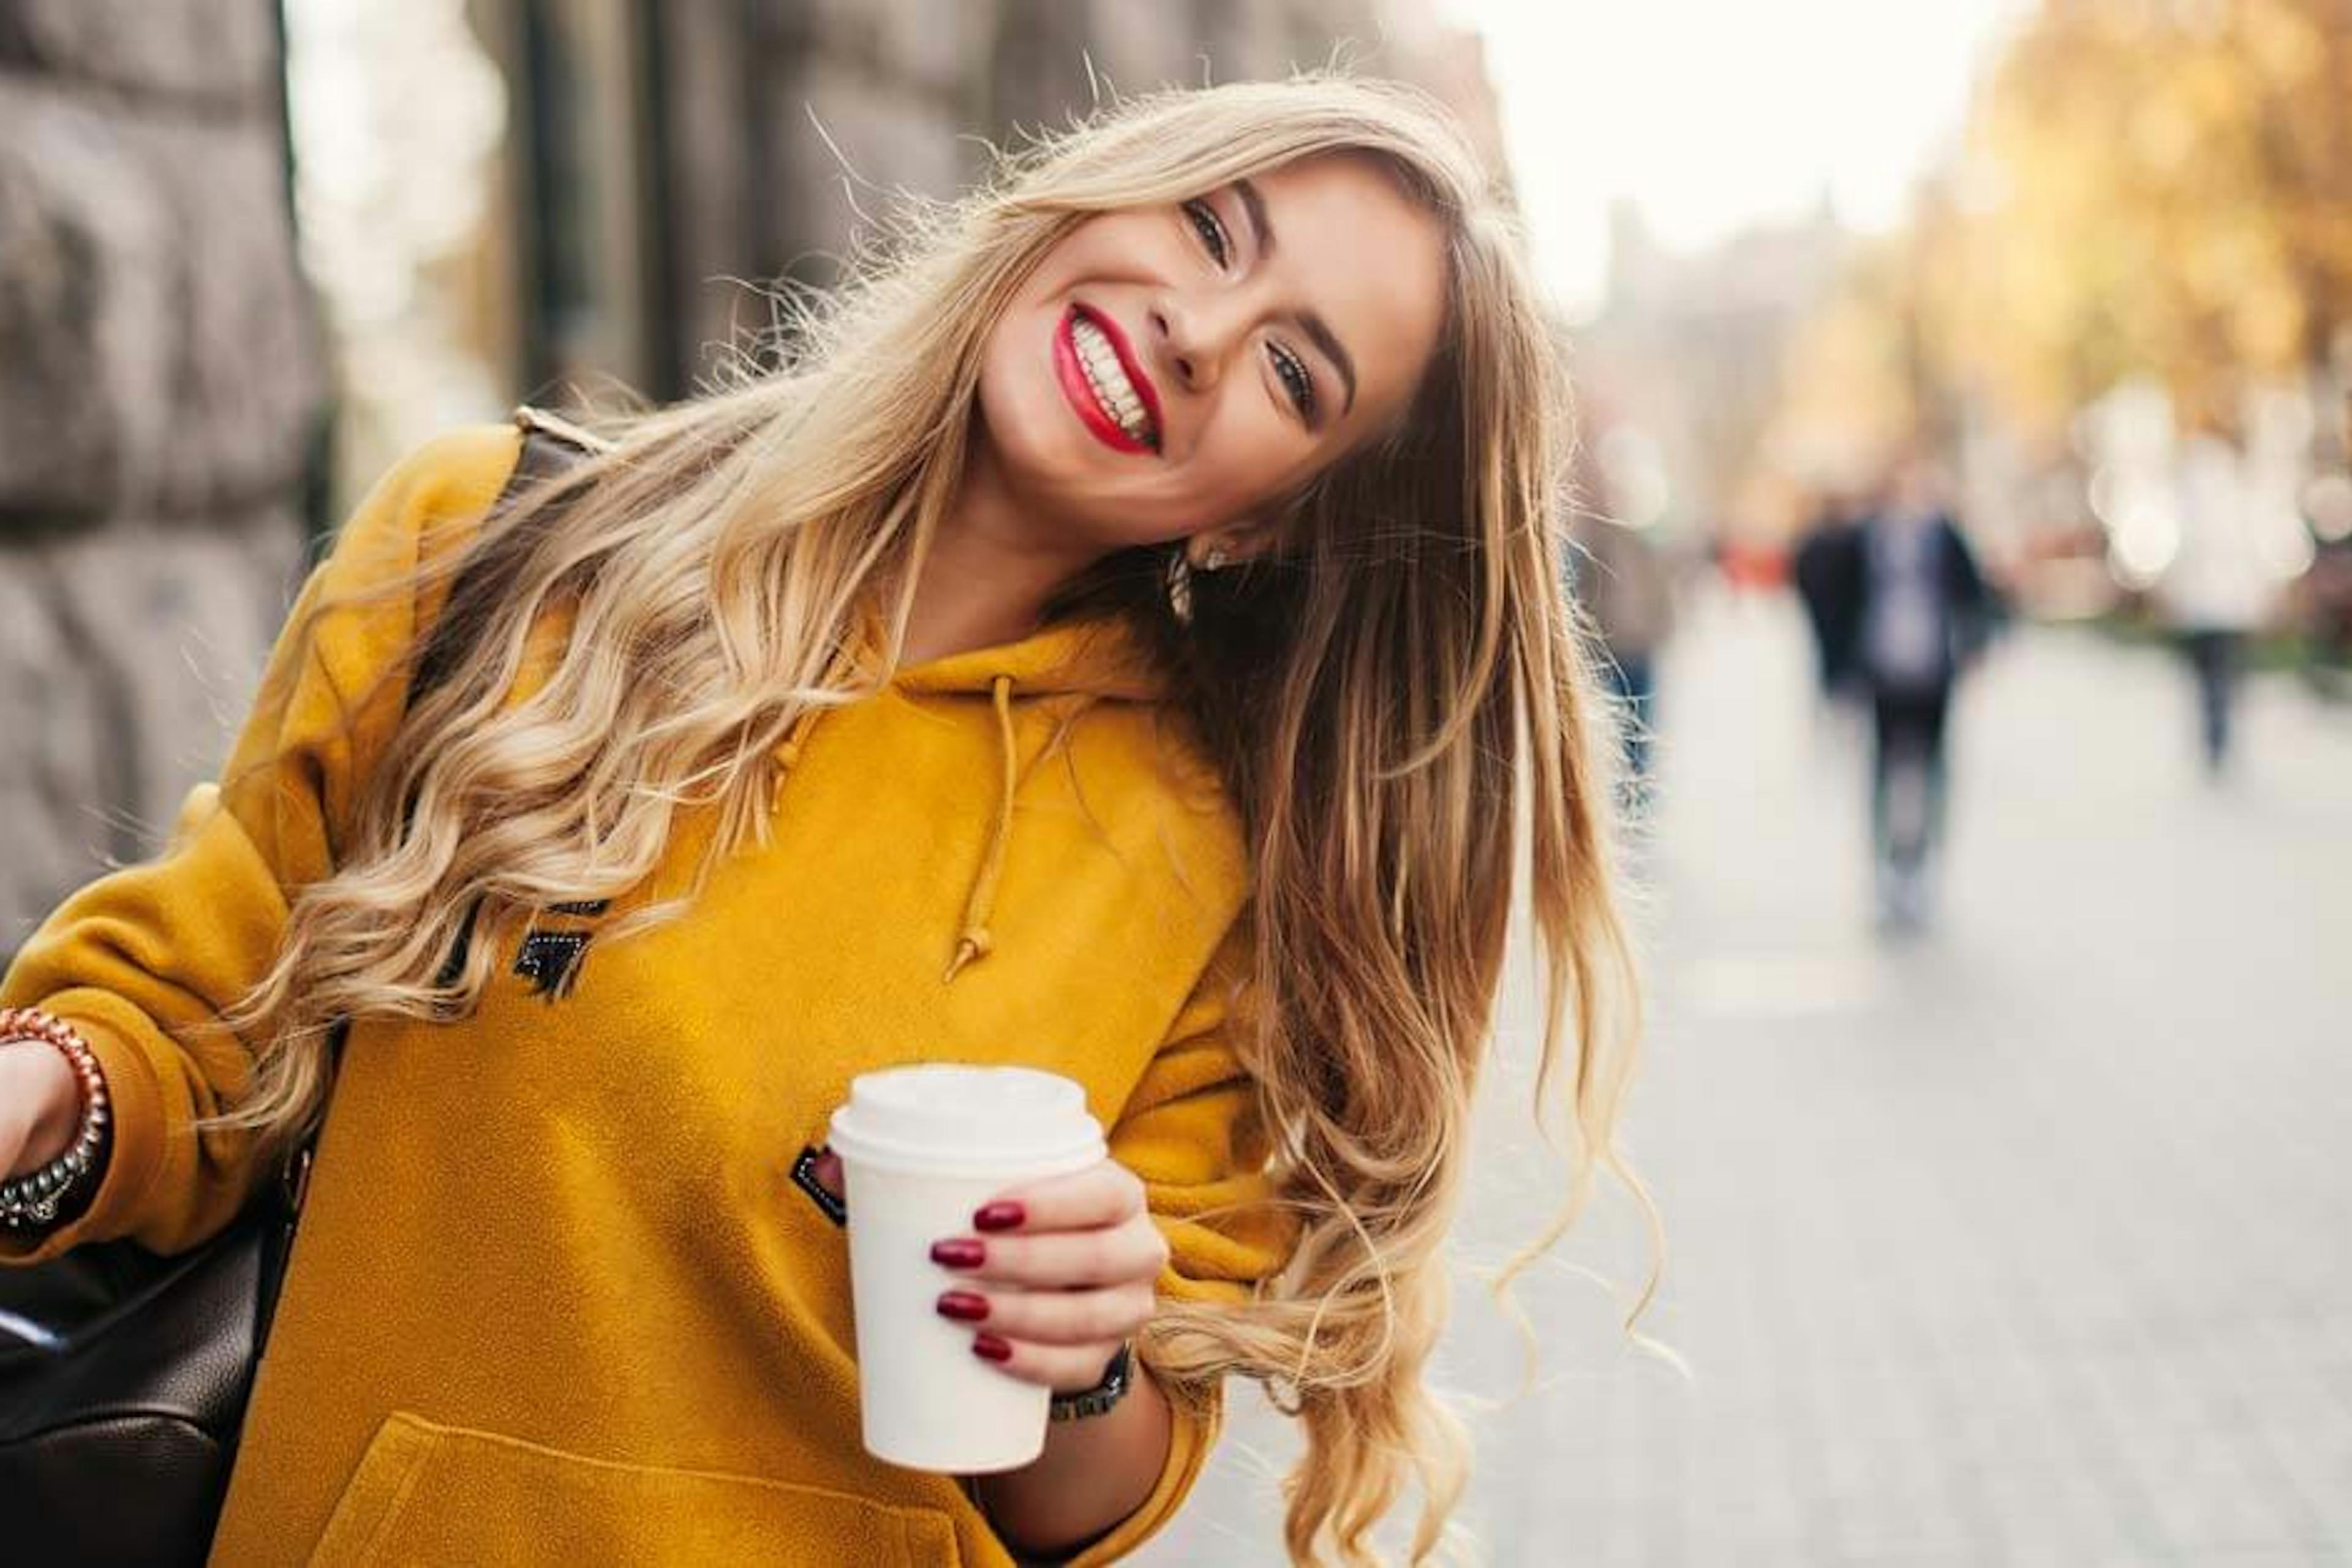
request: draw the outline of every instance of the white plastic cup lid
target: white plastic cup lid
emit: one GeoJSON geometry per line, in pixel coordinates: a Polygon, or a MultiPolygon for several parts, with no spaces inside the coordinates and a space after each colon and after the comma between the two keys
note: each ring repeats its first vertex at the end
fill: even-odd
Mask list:
{"type": "Polygon", "coordinates": [[[1059,1075],[1028,1068],[924,1064],[860,1075],[852,1083],[849,1101],[832,1114],[830,1145],[845,1159],[908,1172],[946,1174],[989,1174],[1033,1170],[1050,1173],[1083,1167],[1105,1154],[1101,1126],[1087,1110],[1082,1086],[1059,1075]]]}

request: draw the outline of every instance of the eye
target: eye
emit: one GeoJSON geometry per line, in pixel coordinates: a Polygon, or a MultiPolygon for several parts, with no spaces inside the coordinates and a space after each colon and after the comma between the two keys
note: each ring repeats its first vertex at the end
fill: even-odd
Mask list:
{"type": "Polygon", "coordinates": [[[1277,343],[1269,348],[1277,374],[1288,390],[1302,416],[1311,421],[1316,408],[1315,390],[1312,378],[1303,362],[1293,353],[1277,343]]]}
{"type": "Polygon", "coordinates": [[[1230,262],[1231,247],[1226,230],[1212,206],[1204,200],[1194,198],[1182,204],[1182,211],[1192,226],[1215,264],[1222,269],[1230,262]]]}

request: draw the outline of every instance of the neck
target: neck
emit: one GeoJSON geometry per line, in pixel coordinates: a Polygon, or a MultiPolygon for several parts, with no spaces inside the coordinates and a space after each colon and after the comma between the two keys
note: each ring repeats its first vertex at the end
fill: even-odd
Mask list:
{"type": "Polygon", "coordinates": [[[907,667],[974,649],[1016,641],[1035,630],[1052,592],[1096,557],[1097,551],[1042,534],[1030,510],[1007,487],[984,436],[976,431],[971,458],[954,500],[940,518],[915,590],[901,661],[907,667]]]}

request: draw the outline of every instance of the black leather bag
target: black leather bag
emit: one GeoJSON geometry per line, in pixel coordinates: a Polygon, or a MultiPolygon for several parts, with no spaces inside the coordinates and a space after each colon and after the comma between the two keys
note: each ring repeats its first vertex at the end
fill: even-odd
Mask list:
{"type": "Polygon", "coordinates": [[[275,1182],[221,1234],[189,1254],[162,1258],[129,1241],[89,1245],[37,1268],[0,1271],[0,1305],[58,1336],[52,1343],[19,1340],[0,1354],[0,1509],[10,1563],[100,1564],[110,1568],[203,1563],[222,1503],[251,1384],[292,1242],[299,1204],[294,1182],[275,1182]]]}
{"type": "MultiPolygon", "coordinates": [[[[306,1143],[224,1231],[190,1253],[163,1258],[126,1240],[86,1245],[42,1266],[0,1269],[0,1313],[14,1317],[16,1332],[0,1323],[0,1563],[98,1568],[152,1568],[204,1563],[225,1497],[245,1410],[290,1253],[314,1143],[306,1143]]],[[[526,436],[518,465],[497,505],[523,485],[572,466],[593,439],[532,409],[516,413],[526,436]]],[[[446,675],[467,626],[464,601],[491,594],[497,586],[470,564],[453,584],[449,606],[419,659],[411,697],[446,675]]],[[[331,1058],[339,1062],[344,1030],[331,1037],[331,1058]]]]}

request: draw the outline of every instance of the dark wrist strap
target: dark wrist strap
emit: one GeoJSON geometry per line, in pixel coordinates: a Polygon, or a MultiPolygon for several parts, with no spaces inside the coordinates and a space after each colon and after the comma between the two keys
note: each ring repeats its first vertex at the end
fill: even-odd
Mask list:
{"type": "Polygon", "coordinates": [[[1132,1384],[1134,1367],[1131,1344],[1122,1344],[1107,1366],[1101,1380],[1091,1388],[1073,1394],[1055,1394],[1050,1403],[1051,1418],[1055,1421],[1076,1420],[1098,1415],[1109,1411],[1124,1398],[1132,1384]]]}

